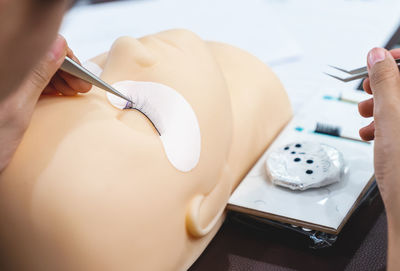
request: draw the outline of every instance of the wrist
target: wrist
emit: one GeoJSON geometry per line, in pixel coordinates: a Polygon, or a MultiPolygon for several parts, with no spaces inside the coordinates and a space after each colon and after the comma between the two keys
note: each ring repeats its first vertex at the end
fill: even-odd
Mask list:
{"type": "Polygon", "coordinates": [[[384,201],[385,209],[387,217],[388,229],[390,226],[390,229],[394,232],[399,232],[400,235],[400,203],[398,203],[398,199],[393,197],[387,197],[386,195],[386,198],[382,200],[384,201]]]}
{"type": "Polygon", "coordinates": [[[388,219],[388,223],[392,223],[393,226],[398,225],[400,226],[400,199],[399,195],[400,191],[400,180],[398,179],[400,176],[400,172],[395,171],[391,170],[390,175],[387,171],[385,175],[376,175],[376,178],[381,196],[384,203],[386,212],[388,219]]]}
{"type": "Polygon", "coordinates": [[[400,264],[400,259],[398,255],[400,251],[400,228],[398,224],[394,225],[390,218],[388,216],[388,247],[387,266],[387,270],[397,270],[397,268],[400,264]]]}

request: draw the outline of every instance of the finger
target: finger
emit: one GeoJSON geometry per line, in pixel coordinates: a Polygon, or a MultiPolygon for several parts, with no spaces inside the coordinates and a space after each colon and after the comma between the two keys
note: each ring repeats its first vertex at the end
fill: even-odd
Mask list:
{"type": "Polygon", "coordinates": [[[61,96],[62,94],[56,90],[51,90],[53,91],[48,91],[42,94],[44,96],[61,96]]]}
{"type": "Polygon", "coordinates": [[[400,58],[400,48],[395,49],[391,50],[390,51],[390,52],[393,57],[393,58],[397,59],[400,58]]]}
{"type": "Polygon", "coordinates": [[[56,91],[55,87],[50,83],[45,87],[45,88],[42,93],[42,95],[47,95],[56,91]]]}
{"type": "Polygon", "coordinates": [[[50,82],[43,91],[42,94],[43,95],[61,95],[54,86],[51,82],[50,82]]]}
{"type": "Polygon", "coordinates": [[[69,85],[69,87],[73,89],[74,91],[84,93],[89,92],[92,87],[92,85],[91,84],[84,81],[75,77],[75,76],[69,74],[63,71],[58,71],[57,74],[58,75],[69,85]]]}
{"type": "Polygon", "coordinates": [[[373,116],[373,112],[374,104],[373,98],[370,98],[370,99],[363,101],[358,104],[358,109],[361,116],[368,118],[373,116]]]}
{"type": "MultiPolygon", "coordinates": [[[[372,90],[371,90],[369,78],[366,78],[363,82],[363,87],[364,91],[368,93],[368,94],[372,94],[372,90]]],[[[390,52],[393,57],[393,58],[398,59],[400,58],[400,48],[396,49],[394,49],[390,51],[390,52]]]]}
{"type": "Polygon", "coordinates": [[[373,48],[368,55],[368,70],[371,89],[374,96],[374,116],[380,118],[387,120],[391,120],[398,117],[393,115],[393,112],[397,112],[400,102],[400,76],[398,68],[391,54],[383,48],[373,48]]]}
{"type": "MultiPolygon", "coordinates": [[[[81,93],[85,93],[91,90],[92,86],[93,85],[89,83],[69,74],[65,72],[61,71],[59,73],[62,78],[66,81],[68,85],[76,91],[81,93]]],[[[72,49],[67,46],[67,56],[71,58],[73,60],[80,65],[82,64],[79,60],[75,55],[72,50],[72,49]]]]}
{"type": "Polygon", "coordinates": [[[360,129],[359,132],[360,137],[365,141],[370,141],[374,139],[375,129],[375,124],[373,120],[370,124],[360,129]]]}
{"type": "Polygon", "coordinates": [[[372,94],[372,91],[370,86],[370,82],[369,78],[366,78],[363,82],[363,88],[366,93],[371,94],[372,94]]]}
{"type": "Polygon", "coordinates": [[[57,91],[66,96],[72,96],[77,94],[77,92],[73,89],[59,76],[54,76],[51,81],[52,85],[54,86],[57,91]]]}
{"type": "Polygon", "coordinates": [[[67,56],[69,57],[76,62],[81,65],[81,63],[77,57],[75,55],[72,50],[72,49],[67,46],[67,56]]]}
{"type": "Polygon", "coordinates": [[[42,59],[18,90],[22,92],[20,96],[25,98],[27,103],[29,100],[36,101],[39,97],[42,92],[46,87],[49,83],[52,77],[60,67],[65,57],[66,53],[66,42],[64,38],[59,35],[54,42],[51,48],[47,54],[42,59]]]}
{"type": "Polygon", "coordinates": [[[44,96],[61,96],[62,94],[56,90],[52,91],[49,91],[45,93],[41,94],[44,96]]]}

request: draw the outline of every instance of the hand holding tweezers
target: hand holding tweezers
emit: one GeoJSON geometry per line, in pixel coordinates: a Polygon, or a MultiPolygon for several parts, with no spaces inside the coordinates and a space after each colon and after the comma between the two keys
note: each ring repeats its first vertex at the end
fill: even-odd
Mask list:
{"type": "Polygon", "coordinates": [[[119,97],[131,103],[133,102],[128,98],[128,97],[124,95],[92,73],[80,65],[70,58],[69,57],[65,57],[65,59],[63,63],[60,68],[61,70],[66,72],[93,85],[94,85],[119,97]]]}
{"type": "MultiPolygon", "coordinates": [[[[353,70],[346,70],[338,67],[332,66],[331,65],[329,66],[335,69],[348,74],[352,76],[344,77],[344,78],[330,74],[326,73],[327,75],[332,77],[343,82],[349,82],[358,79],[360,79],[368,77],[368,72],[367,67],[358,68],[353,70]]],[[[400,59],[395,59],[397,65],[400,71],[400,59]]]]}

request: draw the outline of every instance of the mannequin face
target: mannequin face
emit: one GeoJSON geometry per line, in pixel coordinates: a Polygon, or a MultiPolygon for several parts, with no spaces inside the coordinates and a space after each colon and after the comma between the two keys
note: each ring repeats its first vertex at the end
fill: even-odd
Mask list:
{"type": "MultiPolygon", "coordinates": [[[[111,105],[103,90],[95,88],[88,94],[76,97],[43,97],[39,103],[25,137],[12,162],[0,177],[0,220],[10,222],[0,225],[0,253],[9,259],[5,264],[14,269],[47,270],[171,270],[187,269],[200,254],[219,228],[222,220],[221,214],[234,187],[291,116],[287,97],[278,81],[262,63],[246,53],[230,46],[205,42],[191,32],[175,29],[139,39],[121,38],[116,41],[108,53],[97,62],[103,70],[101,77],[112,84],[127,80],[156,83],[168,87],[181,96],[195,114],[200,133],[201,146],[199,159],[192,170],[184,172],[171,163],[159,135],[148,118],[136,110],[121,110],[111,105]],[[266,116],[266,121],[253,121],[259,115],[266,116]],[[254,97],[248,99],[248,89],[254,89],[254,97]],[[280,115],[271,115],[278,107],[281,111],[280,115]],[[260,103],[264,99],[268,104],[260,103]]],[[[151,106],[156,103],[150,98],[146,102],[151,106]]]]}
{"type": "MultiPolygon", "coordinates": [[[[155,82],[168,87],[172,90],[164,98],[163,103],[168,103],[168,98],[175,93],[182,95],[182,100],[175,101],[169,106],[172,111],[181,110],[185,101],[197,120],[192,120],[181,127],[173,127],[170,129],[181,129],[183,133],[189,132],[187,136],[182,138],[180,144],[184,145],[185,141],[190,140],[193,133],[185,130],[190,129],[192,122],[197,122],[200,127],[201,148],[219,149],[217,160],[214,164],[218,170],[213,174],[217,174],[227,156],[229,150],[232,124],[229,98],[229,93],[219,67],[214,58],[208,51],[206,44],[193,34],[186,32],[174,35],[173,40],[166,32],[139,40],[131,38],[121,38],[114,45],[109,54],[102,77],[108,82],[114,83],[120,81],[130,80],[144,82],[155,82]],[[207,105],[218,110],[219,114],[215,116],[214,110],[205,109],[207,105]],[[209,131],[202,134],[202,130],[209,131]],[[174,63],[173,68],[170,63],[174,63]]],[[[157,93],[156,97],[135,97],[139,102],[139,108],[143,103],[150,107],[148,116],[157,127],[159,118],[164,118],[164,122],[169,121],[176,123],[182,118],[186,118],[189,112],[181,111],[170,115],[156,106],[157,93]],[[156,111],[154,117],[151,111],[156,111]]],[[[134,130],[142,130],[142,123],[137,122],[137,111],[133,114],[132,110],[118,111],[118,119],[134,130]]],[[[202,152],[200,162],[213,160],[206,155],[216,155],[209,152],[202,152]]],[[[164,126],[160,124],[159,130],[164,134],[164,126]]],[[[182,152],[194,152],[189,147],[182,152]]],[[[160,94],[169,92],[163,89],[160,94]]],[[[146,88],[144,92],[152,90],[146,88]]]]}

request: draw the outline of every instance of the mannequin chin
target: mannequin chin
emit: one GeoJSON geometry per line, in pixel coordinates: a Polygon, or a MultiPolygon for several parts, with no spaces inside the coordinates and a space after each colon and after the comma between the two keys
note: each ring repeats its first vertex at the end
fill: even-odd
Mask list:
{"type": "Polygon", "coordinates": [[[124,110],[112,105],[103,90],[95,88],[88,94],[74,97],[43,96],[39,101],[30,126],[10,165],[0,176],[0,257],[2,270],[185,270],[194,262],[214,236],[223,221],[225,206],[230,195],[247,172],[292,116],[288,98],[278,79],[261,61],[239,49],[225,44],[204,41],[187,30],[172,30],[136,39],[125,37],[118,39],[108,52],[92,60],[103,80],[111,84],[127,81],[137,90],[138,84],[163,86],[158,94],[145,101],[160,115],[150,114],[150,119],[138,110],[124,110]],[[173,134],[173,148],[189,144],[179,150],[179,155],[169,153],[163,138],[163,127],[160,136],[150,120],[159,118],[173,134]],[[176,92],[181,102],[171,98],[171,104],[163,109],[156,97],[166,94],[164,87],[176,92]],[[177,161],[193,161],[180,168],[171,157],[188,157],[177,161]],[[189,107],[194,114],[188,122],[184,117],[189,107]],[[188,134],[180,137],[178,130],[188,134]],[[199,152],[194,156],[192,147],[199,152]],[[193,140],[188,143],[185,138],[193,140]]]}

